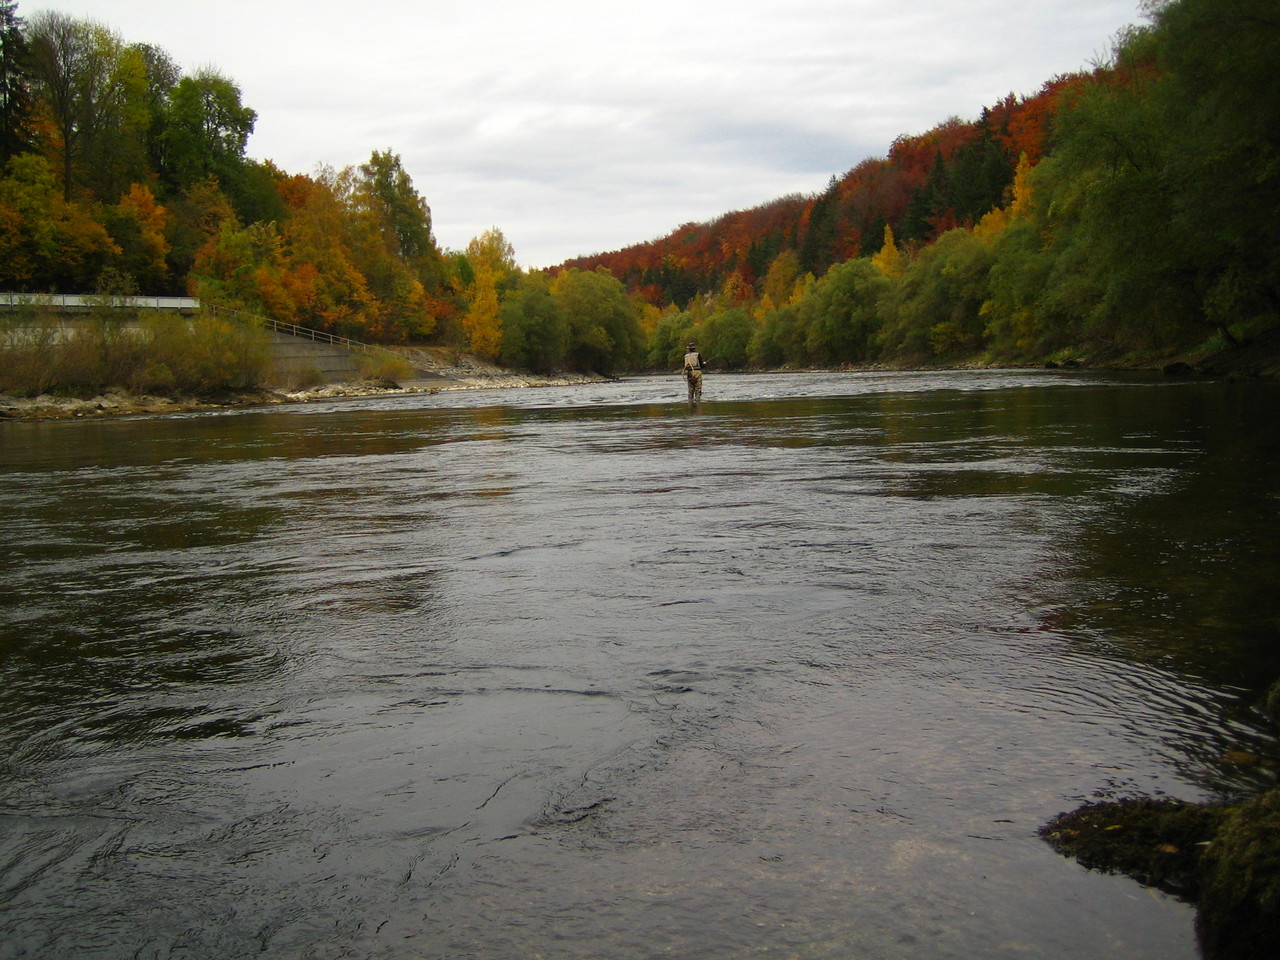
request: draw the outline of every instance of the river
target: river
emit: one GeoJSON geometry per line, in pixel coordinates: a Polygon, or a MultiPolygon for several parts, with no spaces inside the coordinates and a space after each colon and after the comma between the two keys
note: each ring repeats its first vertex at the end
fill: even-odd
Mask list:
{"type": "Polygon", "coordinates": [[[1044,821],[1089,799],[1149,795],[1199,800],[1251,792],[1274,776],[1280,754],[1255,705],[1280,670],[1280,391],[1273,382],[1208,383],[1068,370],[709,376],[703,404],[691,409],[675,376],[560,388],[408,395],[173,417],[0,424],[0,958],[249,958],[840,958],[1196,958],[1192,907],[1121,877],[1090,873],[1036,837],[1044,821]]]}

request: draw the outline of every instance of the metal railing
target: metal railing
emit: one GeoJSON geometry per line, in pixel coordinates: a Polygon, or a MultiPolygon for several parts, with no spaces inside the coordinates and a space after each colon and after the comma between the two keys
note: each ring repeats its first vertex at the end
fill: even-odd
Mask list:
{"type": "Polygon", "coordinates": [[[53,294],[0,293],[0,308],[40,307],[60,309],[67,312],[81,311],[104,307],[157,310],[171,310],[194,313],[200,309],[200,302],[197,298],[183,297],[128,296],[53,294]]]}
{"type": "Polygon", "coordinates": [[[313,342],[333,345],[368,354],[384,354],[406,359],[400,354],[383,346],[356,340],[351,338],[210,303],[201,304],[200,299],[187,297],[118,296],[9,293],[0,292],[0,310],[27,307],[57,309],[70,314],[105,307],[128,309],[171,310],[186,314],[196,313],[202,310],[246,324],[262,326],[270,330],[313,342]]]}
{"type": "MultiPolygon", "coordinates": [[[[365,342],[319,330],[276,320],[266,317],[212,304],[205,304],[203,308],[217,315],[225,316],[242,323],[259,324],[273,331],[318,343],[324,343],[367,354],[380,354],[411,363],[407,357],[385,346],[365,342]]],[[[433,379],[448,379],[440,375],[413,367],[420,378],[433,379]]]]}
{"type": "Polygon", "coordinates": [[[266,317],[212,304],[206,304],[204,308],[217,315],[225,315],[237,320],[261,325],[271,330],[314,342],[332,344],[359,351],[377,351],[395,353],[384,347],[333,334],[328,332],[276,320],[266,317]]]}
{"type": "MultiPolygon", "coordinates": [[[[103,307],[134,309],[172,310],[183,312],[198,312],[202,307],[200,299],[188,297],[122,296],[8,293],[0,292],[0,308],[40,307],[60,309],[67,312],[75,312],[103,307]]],[[[382,347],[343,336],[221,306],[205,303],[203,307],[206,311],[244,322],[263,326],[268,329],[315,342],[337,345],[353,350],[391,352],[382,347]]]]}

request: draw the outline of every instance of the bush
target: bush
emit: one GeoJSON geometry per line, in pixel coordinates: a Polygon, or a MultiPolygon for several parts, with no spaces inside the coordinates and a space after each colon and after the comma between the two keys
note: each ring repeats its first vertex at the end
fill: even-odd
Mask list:
{"type": "Polygon", "coordinates": [[[97,311],[86,319],[66,320],[37,310],[23,311],[8,319],[0,333],[0,392],[23,396],[53,393],[74,396],[91,396],[109,389],[196,395],[256,387],[261,383],[270,362],[269,342],[265,330],[212,318],[153,317],[139,323],[135,313],[97,311]]]}
{"type": "Polygon", "coordinates": [[[407,359],[391,352],[361,353],[356,358],[357,369],[360,377],[365,380],[399,382],[415,378],[414,369],[407,359]]]}
{"type": "Polygon", "coordinates": [[[227,390],[251,389],[260,385],[270,362],[269,341],[265,330],[216,318],[202,317],[194,322],[171,318],[158,318],[148,321],[144,328],[143,342],[145,359],[136,366],[133,379],[127,384],[136,390],[149,375],[155,380],[157,389],[163,387],[166,371],[171,380],[173,392],[199,395],[227,390]]]}
{"type": "Polygon", "coordinates": [[[287,391],[298,391],[310,389],[325,382],[324,375],[315,363],[304,360],[295,359],[278,363],[273,366],[270,377],[270,382],[273,387],[287,391]]]}
{"type": "Polygon", "coordinates": [[[61,338],[61,324],[52,316],[31,311],[20,311],[6,316],[0,331],[0,393],[21,396],[34,396],[47,392],[56,383],[58,344],[61,338]]]}

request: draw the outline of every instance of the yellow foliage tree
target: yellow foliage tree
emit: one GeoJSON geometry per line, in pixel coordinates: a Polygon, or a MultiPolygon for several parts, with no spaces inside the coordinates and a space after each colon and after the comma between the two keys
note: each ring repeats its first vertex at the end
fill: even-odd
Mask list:
{"type": "Polygon", "coordinates": [[[1031,205],[1031,194],[1030,175],[1031,165],[1025,152],[1020,155],[1012,187],[1012,198],[1007,208],[1010,219],[1018,219],[1026,216],[1030,213],[1031,205]]]}
{"type": "Polygon", "coordinates": [[[1025,152],[1021,155],[1015,174],[1014,181],[1008,192],[1008,202],[1006,206],[989,211],[973,228],[973,235],[979,239],[989,242],[993,242],[1011,222],[1028,216],[1031,209],[1030,163],[1025,152]]]}
{"type": "Polygon", "coordinates": [[[499,316],[500,292],[516,271],[514,249],[499,229],[491,228],[469,242],[465,254],[473,277],[466,293],[468,304],[461,323],[471,352],[486,359],[495,360],[500,356],[502,345],[502,328],[499,316]]]}
{"type": "Polygon", "coordinates": [[[904,268],[902,260],[902,255],[896,244],[891,227],[886,224],[884,230],[884,238],[881,250],[871,258],[873,264],[887,277],[896,277],[902,275],[904,268]]]}

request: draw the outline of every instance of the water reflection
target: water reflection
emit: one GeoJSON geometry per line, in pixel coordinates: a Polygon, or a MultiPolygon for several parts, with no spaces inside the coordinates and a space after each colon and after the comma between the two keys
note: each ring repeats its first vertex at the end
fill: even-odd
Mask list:
{"type": "Polygon", "coordinates": [[[1166,459],[1163,469],[1152,463],[1144,478],[1128,470],[1109,496],[1095,499],[1077,528],[1062,531],[1063,595],[1053,597],[1045,622],[1088,638],[1100,650],[1167,666],[1210,682],[1241,687],[1258,697],[1280,673],[1280,597],[1272,585],[1280,581],[1280,543],[1276,537],[1280,506],[1280,424],[1272,414],[1270,385],[1236,384],[1181,391],[1172,405],[1138,409],[1124,429],[1151,447],[1150,460],[1166,459]]]}

